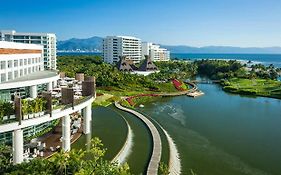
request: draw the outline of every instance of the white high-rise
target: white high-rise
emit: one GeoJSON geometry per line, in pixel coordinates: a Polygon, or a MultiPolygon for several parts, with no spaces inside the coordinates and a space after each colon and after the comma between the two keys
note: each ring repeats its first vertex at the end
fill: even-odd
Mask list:
{"type": "Polygon", "coordinates": [[[5,41],[23,43],[34,44],[38,44],[43,45],[43,49],[44,65],[45,69],[50,69],[55,70],[56,68],[56,35],[52,33],[20,33],[13,30],[9,31],[3,31],[0,31],[0,41],[5,41]]]}
{"type": "Polygon", "coordinates": [[[112,63],[116,63],[119,61],[119,57],[122,56],[126,56],[130,61],[131,59],[134,63],[138,63],[140,62],[142,58],[141,53],[141,39],[129,36],[107,36],[103,41],[103,58],[105,62],[112,64],[112,63]]]}
{"type": "Polygon", "coordinates": [[[160,46],[149,42],[143,42],[142,45],[142,57],[144,58],[145,55],[148,55],[152,61],[166,61],[170,60],[170,53],[167,49],[163,48],[160,48],[160,46]]]}

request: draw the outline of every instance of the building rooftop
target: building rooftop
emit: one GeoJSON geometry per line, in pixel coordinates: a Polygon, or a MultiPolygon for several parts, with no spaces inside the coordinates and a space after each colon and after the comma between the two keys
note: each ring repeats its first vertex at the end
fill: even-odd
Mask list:
{"type": "Polygon", "coordinates": [[[43,50],[43,46],[42,45],[32,44],[20,43],[12,42],[4,41],[0,41],[0,49],[23,49],[38,50],[43,50]]]}
{"type": "Polygon", "coordinates": [[[0,33],[14,35],[28,35],[39,36],[46,35],[44,36],[51,35],[55,36],[55,34],[53,33],[36,33],[22,32],[17,32],[14,30],[0,30],[0,33]]]}

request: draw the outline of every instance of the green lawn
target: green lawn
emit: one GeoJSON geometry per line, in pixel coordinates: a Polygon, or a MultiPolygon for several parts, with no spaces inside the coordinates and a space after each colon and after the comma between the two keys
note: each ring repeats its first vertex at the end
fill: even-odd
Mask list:
{"type": "Polygon", "coordinates": [[[228,81],[226,81],[222,84],[224,90],[229,92],[243,94],[249,95],[253,95],[269,97],[277,98],[281,99],[281,82],[279,81],[272,80],[266,79],[245,79],[237,78],[233,78],[228,81]]]}

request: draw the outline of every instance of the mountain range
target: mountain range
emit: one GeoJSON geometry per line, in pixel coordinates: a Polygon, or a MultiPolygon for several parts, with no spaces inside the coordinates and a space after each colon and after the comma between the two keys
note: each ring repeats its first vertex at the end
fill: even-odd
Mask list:
{"type": "MultiPolygon", "coordinates": [[[[161,47],[167,48],[171,53],[215,53],[219,54],[220,53],[230,53],[239,54],[237,53],[246,54],[281,54],[281,47],[265,47],[261,48],[257,47],[250,47],[244,48],[240,47],[222,46],[214,46],[198,47],[194,47],[182,45],[161,45],[160,43],[161,47]]],[[[102,50],[102,42],[103,38],[102,37],[94,36],[94,37],[83,39],[74,38],[63,41],[58,41],[57,46],[58,50],[61,51],[80,51],[101,52],[102,50]]]]}

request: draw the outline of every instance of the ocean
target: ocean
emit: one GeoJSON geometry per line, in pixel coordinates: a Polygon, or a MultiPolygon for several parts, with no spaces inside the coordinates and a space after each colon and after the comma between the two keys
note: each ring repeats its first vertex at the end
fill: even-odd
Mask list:
{"type": "MultiPolygon", "coordinates": [[[[280,67],[281,69],[281,54],[207,54],[179,53],[171,53],[171,58],[173,59],[190,60],[192,61],[198,59],[218,59],[233,60],[246,61],[251,61],[254,63],[258,63],[263,64],[267,66],[271,64],[272,64],[276,67],[280,67]]],[[[101,53],[83,52],[66,52],[64,53],[58,53],[59,56],[64,55],[101,55],[101,53]]]]}

